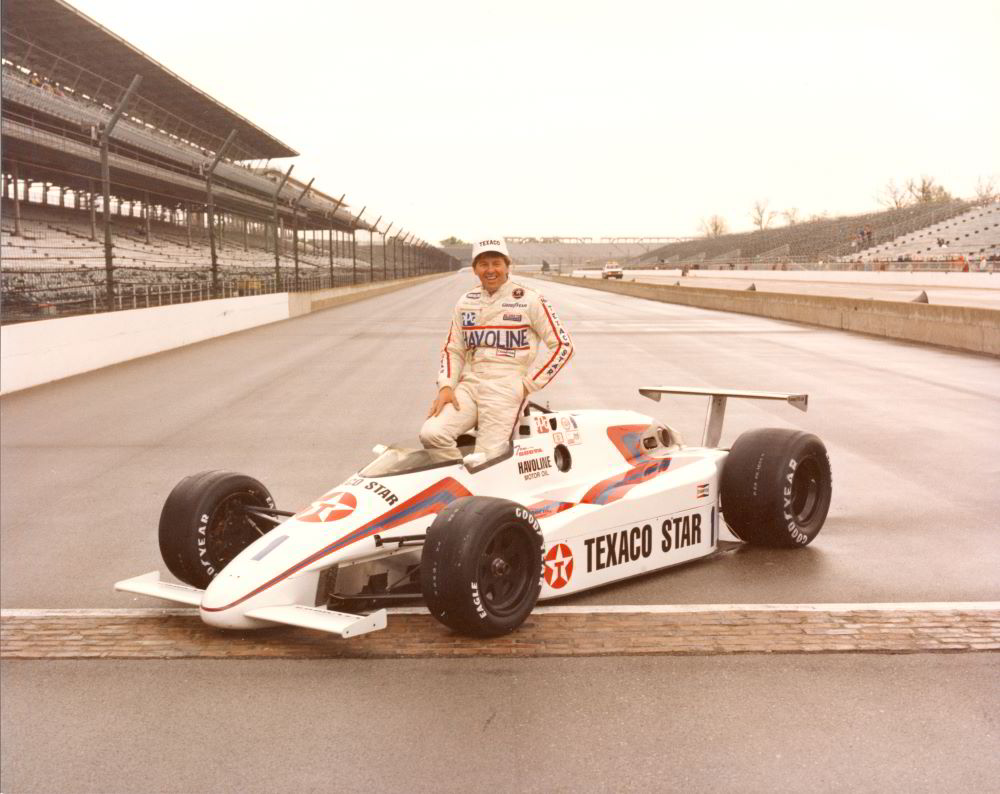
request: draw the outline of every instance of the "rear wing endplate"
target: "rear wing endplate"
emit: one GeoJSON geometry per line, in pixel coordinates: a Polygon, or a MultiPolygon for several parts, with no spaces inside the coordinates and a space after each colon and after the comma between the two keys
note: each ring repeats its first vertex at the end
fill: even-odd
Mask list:
{"type": "Polygon", "coordinates": [[[710,399],[703,436],[702,446],[714,448],[718,445],[721,435],[727,397],[776,400],[786,401],[799,410],[806,411],[808,404],[808,395],[804,394],[698,387],[640,387],[639,394],[659,402],[662,394],[707,395],[710,399]]]}

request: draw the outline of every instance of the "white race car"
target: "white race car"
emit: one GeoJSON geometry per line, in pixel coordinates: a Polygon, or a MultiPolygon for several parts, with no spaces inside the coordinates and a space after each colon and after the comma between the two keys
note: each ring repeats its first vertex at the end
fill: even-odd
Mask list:
{"type": "Polygon", "coordinates": [[[432,615],[456,632],[493,637],[517,629],[539,600],[556,598],[711,555],[719,546],[723,517],[733,540],[768,546],[801,547],[813,540],[823,525],[831,499],[830,465],[824,444],[813,434],[791,429],[758,429],[740,435],[730,450],[717,448],[727,398],[778,399],[806,411],[807,395],[722,389],[649,387],[639,392],[658,401],[663,393],[705,395],[711,398],[701,446],[687,446],[668,425],[634,411],[592,410],[553,411],[528,403],[505,455],[476,465],[469,437],[459,438],[459,449],[428,450],[377,446],[374,461],[297,513],[277,510],[267,489],[254,478],[226,471],[208,471],[182,479],[166,500],[159,523],[160,550],[166,566],[184,585],[161,580],[158,571],[116,583],[115,589],[197,606],[206,624],[243,630],[284,623],[351,636],[386,627],[386,605],[422,596],[432,615]]]}

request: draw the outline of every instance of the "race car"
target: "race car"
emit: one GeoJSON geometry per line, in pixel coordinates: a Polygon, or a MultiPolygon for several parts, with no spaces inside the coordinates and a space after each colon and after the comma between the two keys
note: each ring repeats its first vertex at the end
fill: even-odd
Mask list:
{"type": "Polygon", "coordinates": [[[664,394],[703,395],[710,399],[701,445],[687,446],[675,428],[632,410],[552,410],[530,402],[523,410],[505,453],[488,461],[473,453],[474,436],[460,436],[458,449],[418,449],[397,445],[375,447],[376,459],[296,513],[277,509],[266,487],[251,477],[227,471],[207,471],[183,479],[167,497],[159,522],[159,547],[167,568],[182,584],[162,580],[158,571],[115,583],[115,589],[197,606],[204,621],[212,626],[244,630],[286,623],[350,637],[386,627],[386,606],[422,597],[433,616],[454,631],[484,638],[516,630],[540,600],[552,599],[713,555],[723,539],[776,547],[802,547],[813,541],[826,519],[832,492],[830,464],[824,444],[815,435],[795,429],[767,428],[742,433],[729,450],[718,447],[728,398],[783,400],[805,412],[809,400],[806,394],[679,387],[643,387],[639,393],[658,402],[664,394]]]}

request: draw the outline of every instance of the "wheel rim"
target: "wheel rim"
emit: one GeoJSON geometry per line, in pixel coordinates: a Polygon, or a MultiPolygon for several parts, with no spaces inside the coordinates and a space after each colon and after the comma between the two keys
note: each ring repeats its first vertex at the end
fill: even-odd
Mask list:
{"type": "Polygon", "coordinates": [[[812,458],[806,458],[800,462],[793,477],[791,499],[791,510],[795,521],[800,527],[809,523],[815,513],[820,500],[820,470],[818,462],[812,458]]]}
{"type": "Polygon", "coordinates": [[[247,506],[265,507],[266,505],[259,495],[251,491],[244,491],[231,494],[222,501],[211,515],[206,531],[206,553],[209,559],[219,571],[223,568],[254,540],[265,532],[249,519],[243,508],[247,506]]]}
{"type": "Polygon", "coordinates": [[[495,615],[502,616],[515,611],[521,604],[531,586],[530,563],[535,554],[529,538],[522,527],[513,523],[500,526],[486,544],[478,564],[478,582],[480,595],[486,608],[495,615]]]}

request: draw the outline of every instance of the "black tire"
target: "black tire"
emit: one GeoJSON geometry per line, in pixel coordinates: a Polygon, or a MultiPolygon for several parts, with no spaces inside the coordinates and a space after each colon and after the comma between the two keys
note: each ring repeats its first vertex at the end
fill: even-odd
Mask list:
{"type": "Polygon", "coordinates": [[[819,438],[806,432],[780,428],[765,428],[746,432],[737,438],[724,464],[720,485],[721,509],[726,523],[737,537],[750,544],[771,547],[800,547],[810,544],[822,527],[830,506],[832,491],[831,467],[825,446],[819,438]]]}
{"type": "Polygon", "coordinates": [[[511,632],[523,623],[534,607],[540,593],[542,570],[542,537],[538,522],[527,509],[511,501],[488,497],[472,496],[456,500],[439,514],[427,532],[421,560],[421,588],[427,605],[432,615],[451,629],[465,634],[482,637],[498,636],[511,632]]]}
{"type": "Polygon", "coordinates": [[[273,528],[272,524],[248,517],[241,509],[244,505],[274,508],[274,502],[268,490],[256,479],[233,472],[218,470],[192,475],[181,480],[169,495],[162,509],[159,524],[159,542],[161,555],[169,571],[178,579],[194,587],[204,589],[218,572],[253,541],[273,528]]]}

